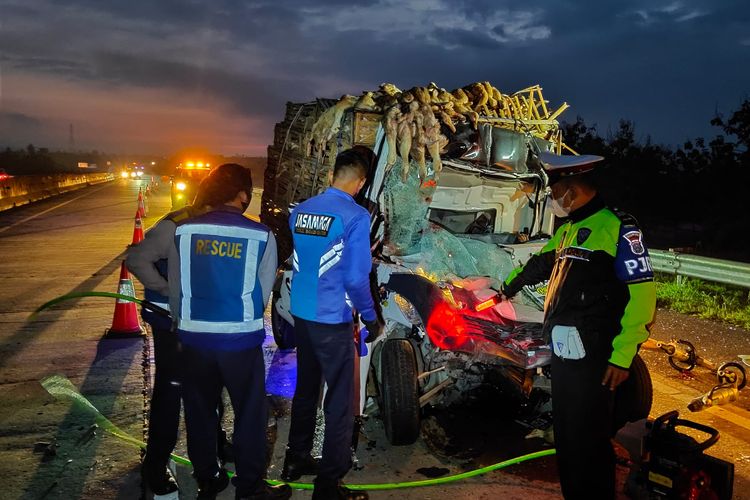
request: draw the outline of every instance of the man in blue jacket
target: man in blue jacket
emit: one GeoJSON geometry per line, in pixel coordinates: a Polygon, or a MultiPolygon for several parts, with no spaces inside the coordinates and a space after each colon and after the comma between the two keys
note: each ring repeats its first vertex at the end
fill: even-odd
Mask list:
{"type": "Polygon", "coordinates": [[[353,428],[353,401],[354,351],[352,306],[356,309],[368,329],[370,342],[381,333],[382,327],[376,313],[370,288],[369,276],[372,266],[370,247],[370,219],[368,211],[354,201],[354,197],[364,186],[370,165],[369,160],[355,150],[347,150],[338,155],[333,169],[332,186],[323,193],[300,204],[290,215],[290,225],[294,241],[291,310],[294,316],[298,366],[296,392],[293,399],[289,440],[282,476],[286,480],[294,480],[304,475],[317,474],[313,496],[315,500],[344,498],[361,500],[368,498],[367,493],[348,490],[340,482],[351,467],[351,444],[353,428]],[[321,389],[321,377],[328,386],[324,403],[325,431],[321,463],[317,463],[311,456],[317,407],[321,389]]]}

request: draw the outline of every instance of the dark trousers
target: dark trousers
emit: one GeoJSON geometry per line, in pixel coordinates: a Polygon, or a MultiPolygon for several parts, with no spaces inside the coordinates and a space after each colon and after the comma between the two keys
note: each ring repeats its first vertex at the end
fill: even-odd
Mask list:
{"type": "Polygon", "coordinates": [[[178,357],[178,342],[177,335],[169,330],[156,329],[152,327],[155,363],[155,378],[150,406],[148,441],[144,461],[144,467],[156,472],[162,472],[168,463],[169,457],[175,446],[177,439],[181,404],[179,375],[181,367],[178,357]]]}
{"type": "Polygon", "coordinates": [[[580,360],[564,360],[553,354],[552,367],[552,396],[555,446],[562,493],[567,500],[590,499],[605,500],[615,498],[615,458],[611,441],[613,393],[600,384],[607,366],[607,357],[598,356],[586,345],[587,356],[580,360]]]}
{"type": "Polygon", "coordinates": [[[237,474],[234,481],[237,493],[243,494],[253,491],[266,473],[266,430],[268,413],[265,390],[263,353],[260,346],[240,351],[224,351],[201,349],[183,345],[183,398],[185,410],[189,457],[192,462],[196,479],[209,480],[221,469],[217,457],[217,429],[219,417],[217,410],[223,387],[227,388],[235,415],[233,441],[237,474]]]}
{"type": "Polygon", "coordinates": [[[317,408],[323,381],[328,385],[324,403],[325,429],[322,456],[318,477],[325,480],[339,480],[351,469],[351,447],[353,427],[353,398],[354,352],[353,327],[351,323],[337,324],[326,324],[295,318],[295,337],[297,345],[297,383],[292,406],[289,442],[289,453],[304,457],[312,451],[317,408]]]}

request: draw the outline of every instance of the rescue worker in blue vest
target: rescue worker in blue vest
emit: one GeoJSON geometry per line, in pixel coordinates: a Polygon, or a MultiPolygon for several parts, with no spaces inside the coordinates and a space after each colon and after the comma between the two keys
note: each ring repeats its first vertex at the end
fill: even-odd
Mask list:
{"type": "Polygon", "coordinates": [[[236,471],[234,482],[236,499],[286,499],[292,495],[288,485],[270,486],[263,480],[266,469],[266,432],[268,409],[266,400],[264,359],[261,346],[265,337],[263,314],[271,293],[277,266],[276,242],[270,229],[243,216],[252,196],[251,172],[238,164],[224,164],[211,172],[203,182],[204,201],[213,209],[178,224],[175,233],[176,260],[169,259],[170,302],[183,348],[183,361],[187,369],[182,379],[189,454],[199,486],[198,498],[215,498],[228,484],[227,474],[218,461],[216,435],[217,417],[216,408],[224,386],[229,392],[235,419],[233,437],[236,471]]]}
{"type": "MultiPolygon", "coordinates": [[[[175,222],[173,231],[165,233],[170,246],[168,258],[168,291],[170,307],[181,346],[182,390],[188,438],[188,452],[198,484],[198,499],[212,499],[228,486],[229,480],[217,456],[218,405],[223,387],[227,387],[235,414],[233,440],[237,474],[234,480],[236,498],[264,499],[289,498],[292,490],[287,486],[271,487],[264,481],[267,411],[265,395],[264,362],[260,345],[264,339],[263,312],[272,288],[277,262],[275,240],[267,228],[243,216],[253,192],[250,171],[238,164],[225,164],[216,168],[202,182],[198,190],[208,211],[175,222]]],[[[157,281],[158,271],[152,266],[143,266],[141,274],[157,281]]]]}
{"type": "MultiPolygon", "coordinates": [[[[181,363],[179,355],[180,349],[177,334],[173,331],[171,318],[143,307],[141,314],[144,321],[150,325],[153,337],[155,365],[155,377],[150,404],[149,429],[146,452],[142,466],[142,477],[149,490],[156,495],[167,495],[179,489],[167,465],[177,440],[181,405],[180,382],[181,363]]],[[[202,194],[199,190],[193,204],[168,214],[146,233],[144,242],[130,248],[126,262],[129,269],[144,285],[144,299],[169,311],[168,261],[169,251],[173,247],[176,224],[202,212],[205,208],[202,198],[202,194]]],[[[220,402],[217,410],[219,414],[218,436],[220,458],[224,461],[233,461],[231,446],[221,425],[224,404],[220,402]]]]}
{"type": "Polygon", "coordinates": [[[553,213],[563,221],[549,242],[522,267],[513,271],[503,283],[502,293],[510,298],[526,286],[548,280],[543,331],[550,337],[553,350],[552,362],[554,434],[562,493],[566,499],[615,499],[615,459],[611,438],[615,430],[613,410],[615,392],[630,375],[630,369],[640,344],[648,338],[650,325],[654,318],[656,297],[650,260],[640,229],[632,216],[607,207],[599,195],[590,173],[601,157],[593,156],[563,157],[542,153],[541,159],[550,179],[553,213]]]}
{"type": "Polygon", "coordinates": [[[367,341],[371,341],[381,333],[382,327],[375,310],[369,282],[372,263],[370,248],[370,217],[367,211],[353,199],[365,184],[370,164],[366,158],[355,150],[347,150],[337,156],[332,174],[332,186],[323,193],[304,202],[294,209],[290,217],[290,226],[293,236],[293,273],[291,293],[291,309],[295,322],[295,338],[297,346],[297,383],[292,405],[290,434],[282,475],[283,480],[292,481],[304,475],[317,474],[312,499],[367,499],[366,492],[348,490],[340,481],[351,468],[351,446],[353,427],[353,384],[355,347],[353,337],[353,306],[360,315],[369,333],[367,341]],[[325,429],[322,457],[319,464],[311,455],[317,408],[321,390],[321,379],[328,385],[324,403],[325,429]]]}
{"type": "MultiPolygon", "coordinates": [[[[172,319],[144,308],[140,312],[144,321],[150,325],[153,337],[155,364],[155,379],[150,403],[149,428],[146,452],[142,466],[142,477],[147,487],[156,495],[167,495],[178,490],[177,484],[167,466],[170,454],[173,450],[177,440],[180,413],[179,358],[179,345],[177,336],[172,330],[172,319]]],[[[144,299],[168,311],[168,255],[177,221],[188,218],[195,210],[190,206],[167,215],[146,233],[144,242],[133,247],[129,251],[126,263],[129,269],[144,285],[144,299]],[[139,272],[143,266],[155,269],[157,274],[139,272]]]]}

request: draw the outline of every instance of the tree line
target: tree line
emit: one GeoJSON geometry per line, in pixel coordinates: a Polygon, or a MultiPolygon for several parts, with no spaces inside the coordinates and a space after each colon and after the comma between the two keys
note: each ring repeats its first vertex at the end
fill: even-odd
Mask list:
{"type": "Polygon", "coordinates": [[[562,124],[565,142],[579,153],[605,156],[606,162],[596,174],[599,188],[609,204],[632,214],[640,221],[646,242],[652,247],[663,249],[676,248],[702,255],[750,262],[750,250],[746,242],[750,233],[750,214],[746,193],[750,186],[750,100],[746,100],[727,117],[718,114],[709,122],[718,129],[716,136],[709,140],[702,138],[687,141],[677,148],[654,144],[648,136],[642,141],[637,139],[634,122],[621,120],[617,129],[603,136],[579,116],[575,122],[562,124]]]}
{"type": "Polygon", "coordinates": [[[17,175],[37,175],[55,173],[80,173],[77,162],[85,162],[98,165],[100,171],[105,171],[108,157],[97,151],[68,153],[70,152],[51,151],[47,148],[39,147],[29,144],[26,148],[18,149],[12,149],[8,147],[0,151],[0,168],[4,169],[8,174],[17,175]]]}

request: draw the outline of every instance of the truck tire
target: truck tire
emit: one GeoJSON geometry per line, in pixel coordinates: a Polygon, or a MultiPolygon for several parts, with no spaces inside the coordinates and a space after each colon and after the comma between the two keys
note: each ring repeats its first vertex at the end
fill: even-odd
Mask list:
{"type": "Polygon", "coordinates": [[[279,295],[275,292],[272,297],[271,312],[271,325],[275,343],[280,350],[286,350],[293,349],[296,345],[294,339],[294,327],[276,311],[276,304],[279,299],[279,295]]]}
{"type": "Polygon", "coordinates": [[[385,342],[381,356],[381,412],[387,437],[391,445],[406,445],[414,443],[419,436],[420,428],[420,408],[418,390],[418,371],[414,348],[408,340],[402,339],[393,339],[385,342]]]}
{"type": "Polygon", "coordinates": [[[648,417],[651,409],[653,398],[653,391],[651,378],[647,367],[641,356],[635,355],[630,370],[630,376],[618,387],[615,398],[614,411],[614,427],[614,434],[628,422],[634,422],[648,417]]]}

